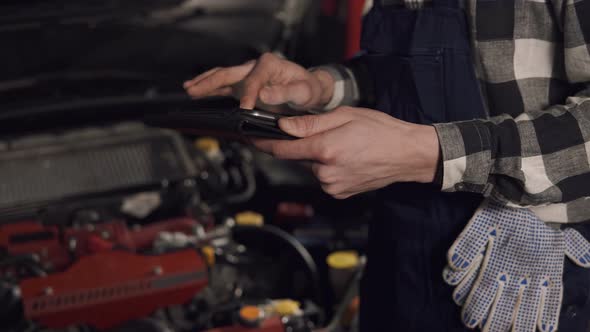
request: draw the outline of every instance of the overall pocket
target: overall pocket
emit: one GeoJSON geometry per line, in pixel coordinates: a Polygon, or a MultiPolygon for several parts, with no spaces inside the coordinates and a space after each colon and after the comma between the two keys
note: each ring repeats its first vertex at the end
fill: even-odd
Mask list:
{"type": "Polygon", "coordinates": [[[447,121],[445,102],[445,93],[443,59],[442,52],[438,50],[426,49],[424,50],[415,50],[406,54],[369,54],[365,55],[371,75],[375,79],[374,83],[376,94],[376,109],[405,121],[422,124],[428,124],[447,121]]]}
{"type": "Polygon", "coordinates": [[[416,98],[415,102],[418,109],[422,113],[423,119],[422,124],[428,124],[441,122],[445,122],[449,120],[446,109],[444,69],[444,59],[442,50],[438,49],[418,52],[413,52],[406,60],[408,64],[410,77],[408,77],[406,84],[413,84],[416,98]]]}

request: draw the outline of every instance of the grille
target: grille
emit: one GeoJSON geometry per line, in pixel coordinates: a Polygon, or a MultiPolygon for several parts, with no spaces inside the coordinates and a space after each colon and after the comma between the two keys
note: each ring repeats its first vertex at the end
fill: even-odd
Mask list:
{"type": "Polygon", "coordinates": [[[136,187],[159,184],[165,181],[176,181],[194,175],[195,171],[180,137],[171,132],[157,129],[134,127],[134,130],[126,131],[108,129],[69,133],[49,139],[45,136],[35,144],[35,139],[22,139],[9,145],[8,150],[0,153],[0,214],[22,210],[37,210],[45,203],[66,198],[129,189],[136,187]]]}

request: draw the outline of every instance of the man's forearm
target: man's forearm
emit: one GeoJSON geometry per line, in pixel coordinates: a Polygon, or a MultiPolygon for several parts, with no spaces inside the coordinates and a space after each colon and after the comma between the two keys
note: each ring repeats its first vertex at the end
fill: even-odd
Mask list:
{"type": "MultiPolygon", "coordinates": [[[[326,97],[324,110],[329,110],[341,106],[356,106],[360,104],[370,107],[374,105],[374,85],[373,81],[370,77],[362,56],[351,60],[343,64],[327,65],[313,68],[312,71],[319,76],[323,76],[320,80],[331,86],[326,88],[326,97]]],[[[421,145],[425,148],[418,152],[416,172],[414,181],[426,183],[432,182],[438,188],[442,187],[443,175],[443,165],[441,156],[441,151],[436,133],[433,127],[419,126],[420,130],[416,130],[416,139],[425,143],[421,145]]]]}
{"type": "Polygon", "coordinates": [[[556,105],[549,109],[525,113],[515,118],[505,115],[486,119],[435,125],[441,145],[444,170],[443,191],[465,191],[481,193],[485,195],[497,194],[501,198],[515,205],[522,206],[544,206],[539,209],[547,221],[562,222],[578,222],[587,220],[589,215],[580,212],[590,209],[590,151],[587,147],[590,143],[590,88],[569,99],[567,105],[556,105]]]}

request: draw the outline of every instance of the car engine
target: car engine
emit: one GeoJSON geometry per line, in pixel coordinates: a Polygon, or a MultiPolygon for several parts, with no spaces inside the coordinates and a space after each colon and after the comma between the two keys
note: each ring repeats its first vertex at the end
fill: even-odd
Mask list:
{"type": "MultiPolygon", "coordinates": [[[[242,143],[205,137],[190,138],[169,130],[148,127],[140,123],[120,123],[103,127],[94,127],[20,137],[3,142],[0,166],[0,216],[0,296],[2,303],[0,318],[7,331],[240,331],[310,331],[323,323],[325,318],[318,266],[309,252],[298,239],[284,229],[264,223],[264,214],[240,209],[240,204],[252,202],[257,184],[256,167],[252,150],[242,143]]],[[[307,219],[313,214],[311,207],[295,203],[277,204],[276,220],[307,219]]]]}
{"type": "Polygon", "coordinates": [[[239,64],[268,52],[296,58],[304,48],[305,34],[315,33],[302,25],[313,21],[315,2],[306,0],[207,1],[195,0],[106,1],[36,0],[28,2],[10,1],[0,4],[0,39],[5,46],[0,57],[3,69],[0,73],[0,332],[252,332],[354,331],[358,308],[357,285],[363,268],[368,198],[359,197],[341,203],[326,196],[306,165],[276,160],[253,149],[246,139],[215,131],[193,130],[154,123],[151,119],[206,108],[230,109],[237,106],[232,99],[190,100],[182,88],[182,81],[213,67],[239,64]]]}

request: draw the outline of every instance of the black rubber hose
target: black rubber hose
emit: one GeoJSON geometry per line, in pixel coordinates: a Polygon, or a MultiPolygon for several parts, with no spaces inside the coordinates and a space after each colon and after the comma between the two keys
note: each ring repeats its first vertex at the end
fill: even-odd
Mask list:
{"type": "Polygon", "coordinates": [[[244,177],[244,181],[246,184],[246,188],[240,193],[232,195],[227,196],[225,200],[226,203],[233,204],[243,203],[247,201],[253,197],[256,191],[256,180],[253,168],[249,166],[243,165],[239,168],[244,177]]]}
{"type": "Polygon", "coordinates": [[[258,233],[262,238],[267,239],[270,237],[277,239],[292,249],[299,255],[306,268],[306,272],[312,284],[312,289],[316,297],[316,301],[320,305],[324,304],[322,293],[320,285],[320,280],[318,268],[309,251],[292,235],[274,226],[266,225],[261,227],[247,226],[237,226],[233,228],[234,236],[236,236],[239,242],[239,236],[247,232],[254,233],[258,233]]]}

